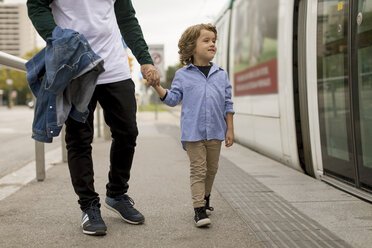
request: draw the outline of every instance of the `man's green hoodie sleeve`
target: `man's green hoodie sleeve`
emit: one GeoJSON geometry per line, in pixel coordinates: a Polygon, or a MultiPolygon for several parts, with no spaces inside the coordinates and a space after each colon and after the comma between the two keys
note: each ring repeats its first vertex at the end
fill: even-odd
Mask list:
{"type": "MultiPolygon", "coordinates": [[[[137,19],[135,16],[135,11],[130,0],[116,0],[114,5],[115,13],[120,31],[126,43],[140,64],[154,64],[148,51],[148,47],[144,39],[142,31],[137,19]]],[[[29,17],[37,31],[44,40],[51,36],[56,24],[53,17],[51,8],[49,6],[54,0],[28,0],[27,3],[29,17]]]]}
{"type": "Polygon", "coordinates": [[[35,28],[41,37],[45,40],[49,37],[51,37],[53,31],[56,26],[56,24],[53,17],[51,9],[49,6],[50,4],[53,0],[27,0],[28,15],[32,22],[35,28]]]}
{"type": "Polygon", "coordinates": [[[142,31],[137,19],[135,16],[135,11],[132,5],[132,0],[116,0],[115,5],[114,5],[117,22],[122,35],[126,43],[140,64],[154,64],[148,51],[148,47],[144,39],[142,31]]]}

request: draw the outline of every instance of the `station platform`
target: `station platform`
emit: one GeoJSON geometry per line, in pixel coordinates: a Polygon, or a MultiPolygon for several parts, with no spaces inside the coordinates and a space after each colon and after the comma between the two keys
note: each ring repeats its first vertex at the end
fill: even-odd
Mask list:
{"type": "MultiPolygon", "coordinates": [[[[236,143],[230,148],[222,147],[220,166],[211,195],[211,204],[214,208],[211,218],[212,223],[209,228],[196,228],[193,222],[193,211],[189,183],[189,168],[187,155],[180,144],[179,114],[166,111],[159,113],[156,121],[153,112],[138,112],[139,133],[128,194],[134,199],[136,208],[144,214],[146,220],[143,225],[131,225],[126,223],[104,207],[101,207],[102,216],[108,228],[106,236],[94,237],[83,234],[80,225],[81,213],[70,180],[67,163],[53,163],[48,165],[45,182],[38,182],[34,179],[15,192],[0,201],[0,247],[235,247],[353,247],[366,248],[372,245],[372,205],[322,182],[261,155],[236,143]]],[[[110,142],[98,137],[93,144],[93,152],[96,190],[100,195],[102,203],[105,197],[105,186],[108,175],[110,142]]],[[[54,157],[60,152],[51,151],[46,157],[61,161],[63,159],[54,157]]]]}

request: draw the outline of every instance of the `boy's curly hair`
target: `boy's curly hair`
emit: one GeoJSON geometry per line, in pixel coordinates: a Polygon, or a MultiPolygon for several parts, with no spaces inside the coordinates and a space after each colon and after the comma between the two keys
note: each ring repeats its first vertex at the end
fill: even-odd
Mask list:
{"type": "Polygon", "coordinates": [[[203,30],[204,29],[209,31],[214,32],[217,41],[217,31],[216,27],[212,24],[208,23],[210,24],[198,24],[190,27],[185,30],[180,39],[178,43],[179,50],[178,52],[180,56],[180,63],[183,65],[188,65],[193,62],[193,54],[196,46],[196,42],[200,35],[202,29],[203,30]]]}

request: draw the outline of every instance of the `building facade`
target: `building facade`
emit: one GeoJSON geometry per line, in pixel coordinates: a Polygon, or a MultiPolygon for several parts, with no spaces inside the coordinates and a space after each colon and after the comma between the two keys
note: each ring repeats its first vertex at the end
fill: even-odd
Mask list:
{"type": "Polygon", "coordinates": [[[0,0],[0,51],[13,55],[20,57],[24,56],[26,52],[27,52],[37,47],[37,33],[28,17],[26,4],[10,4],[2,3],[2,0],[0,0]]]}

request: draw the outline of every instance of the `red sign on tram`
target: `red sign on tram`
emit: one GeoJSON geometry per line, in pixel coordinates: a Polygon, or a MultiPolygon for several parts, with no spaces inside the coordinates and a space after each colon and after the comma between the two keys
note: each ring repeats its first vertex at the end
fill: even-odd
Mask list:
{"type": "Polygon", "coordinates": [[[277,60],[276,58],[269,61],[260,64],[254,67],[245,70],[234,74],[234,95],[237,96],[248,95],[269,94],[273,94],[278,92],[278,87],[277,64],[277,60]]]}

